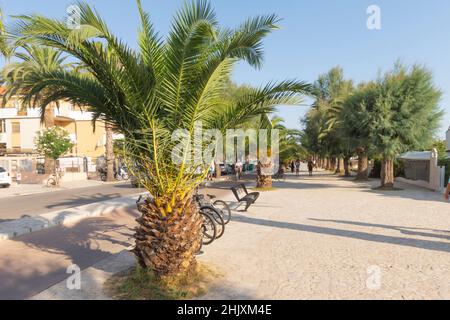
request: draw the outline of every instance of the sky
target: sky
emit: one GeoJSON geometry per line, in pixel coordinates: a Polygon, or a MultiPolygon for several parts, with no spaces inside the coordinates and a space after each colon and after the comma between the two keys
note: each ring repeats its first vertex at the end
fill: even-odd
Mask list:
{"type": "MultiPolygon", "coordinates": [[[[237,25],[247,18],[257,15],[276,13],[281,19],[281,29],[274,32],[264,41],[265,57],[264,65],[260,70],[256,70],[245,64],[239,64],[234,71],[233,78],[236,82],[259,86],[273,80],[296,79],[311,82],[334,66],[342,66],[346,77],[357,82],[372,80],[381,72],[389,71],[398,60],[408,65],[416,63],[424,65],[433,72],[435,84],[443,93],[440,107],[446,113],[437,137],[444,138],[445,132],[450,125],[450,1],[446,0],[287,0],[212,0],[220,23],[225,26],[232,27],[237,25]],[[367,9],[371,4],[380,7],[381,30],[369,30],[366,23],[369,17],[367,9]]],[[[136,31],[139,23],[135,0],[88,0],[101,14],[115,34],[134,47],[136,42],[136,31]]],[[[6,16],[11,15],[37,13],[59,18],[65,17],[68,6],[75,2],[68,0],[0,0],[0,4],[6,16]]],[[[149,12],[157,30],[163,35],[168,34],[173,13],[183,4],[183,0],[142,0],[144,9],[149,12]]],[[[289,128],[300,128],[300,120],[309,106],[286,106],[279,108],[278,112],[289,128]]],[[[10,17],[6,17],[8,23],[14,20],[10,17]]],[[[311,103],[307,98],[305,105],[311,103]]]]}

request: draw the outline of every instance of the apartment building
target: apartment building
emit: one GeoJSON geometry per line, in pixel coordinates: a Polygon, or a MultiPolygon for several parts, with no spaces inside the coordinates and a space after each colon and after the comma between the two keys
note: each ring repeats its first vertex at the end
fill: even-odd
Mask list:
{"type": "MultiPolygon", "coordinates": [[[[24,109],[17,100],[11,100],[4,108],[0,108],[0,156],[17,156],[30,155],[35,153],[35,139],[38,131],[42,130],[45,126],[41,123],[40,112],[38,109],[24,109]]],[[[70,153],[66,156],[83,157],[90,157],[95,158],[105,153],[105,142],[106,138],[104,124],[100,121],[97,122],[94,129],[92,122],[92,113],[83,111],[67,102],[61,102],[59,109],[55,106],[51,112],[55,126],[63,128],[69,133],[74,146],[70,153]]]]}

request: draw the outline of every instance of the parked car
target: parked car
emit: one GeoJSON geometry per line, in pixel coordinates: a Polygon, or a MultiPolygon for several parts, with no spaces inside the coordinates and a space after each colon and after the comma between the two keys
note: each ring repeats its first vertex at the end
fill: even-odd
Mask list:
{"type": "Polygon", "coordinates": [[[8,172],[2,167],[0,167],[0,186],[4,188],[9,188],[12,182],[11,178],[8,172]]]}

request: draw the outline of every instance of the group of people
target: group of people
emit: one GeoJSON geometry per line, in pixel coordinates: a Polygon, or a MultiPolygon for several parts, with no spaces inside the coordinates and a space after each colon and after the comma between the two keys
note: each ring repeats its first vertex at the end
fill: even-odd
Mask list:
{"type": "MultiPolygon", "coordinates": [[[[233,165],[233,171],[236,177],[236,180],[240,180],[242,177],[244,166],[243,162],[239,160],[233,165]]],[[[212,181],[216,173],[216,166],[214,162],[212,162],[208,170],[207,179],[208,181],[212,181]]]]}
{"type": "MultiPolygon", "coordinates": [[[[301,163],[300,159],[296,159],[298,160],[293,160],[291,161],[290,166],[292,174],[294,174],[295,173],[298,177],[300,174],[300,169],[301,163]]],[[[316,166],[316,161],[311,158],[310,158],[307,163],[308,171],[309,172],[309,176],[311,176],[313,175],[313,171],[316,166]]]]}

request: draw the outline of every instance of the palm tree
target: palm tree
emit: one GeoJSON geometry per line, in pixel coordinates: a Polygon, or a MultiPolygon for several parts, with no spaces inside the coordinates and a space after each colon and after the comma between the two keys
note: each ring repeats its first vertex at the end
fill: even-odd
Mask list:
{"type": "MultiPolygon", "coordinates": [[[[344,167],[348,168],[348,160],[350,159],[351,153],[348,146],[348,142],[343,139],[340,133],[340,125],[339,114],[341,113],[346,97],[351,94],[353,85],[351,81],[344,79],[343,70],[339,67],[335,67],[325,74],[321,75],[316,81],[313,88],[315,99],[313,106],[306,116],[303,122],[305,126],[305,134],[303,138],[304,145],[314,154],[318,154],[321,158],[325,158],[325,168],[329,170],[338,172],[344,167]],[[345,165],[342,164],[342,156],[344,159],[345,165]],[[338,166],[336,171],[336,165],[338,166]]],[[[344,170],[348,174],[348,169],[344,170]]]]}
{"type": "Polygon", "coordinates": [[[190,162],[190,143],[194,138],[194,132],[197,121],[202,121],[203,128],[215,128],[221,131],[234,127],[256,116],[270,113],[277,104],[293,104],[299,102],[299,95],[308,91],[309,86],[296,80],[274,83],[252,90],[237,101],[224,101],[221,96],[225,82],[229,78],[233,65],[242,60],[255,67],[260,67],[263,59],[262,39],[277,27],[277,16],[271,15],[249,19],[236,29],[219,28],[214,11],[208,1],[197,1],[186,4],[176,15],[167,39],[161,39],[155,31],[148,15],[137,1],[141,21],[138,50],[133,50],[113,35],[99,15],[85,3],[79,3],[81,15],[81,28],[69,30],[64,22],[36,15],[20,17],[17,37],[18,41],[30,41],[55,48],[70,55],[84,65],[90,72],[89,76],[64,70],[43,72],[30,78],[30,97],[50,88],[52,92],[47,102],[65,99],[80,105],[88,105],[96,118],[103,119],[112,125],[126,137],[124,145],[130,167],[142,186],[146,188],[152,196],[141,208],[142,215],[138,220],[134,252],[140,265],[151,269],[161,278],[187,272],[195,266],[194,254],[200,244],[202,219],[192,199],[191,193],[206,176],[209,163],[201,164],[190,162]],[[181,133],[185,135],[181,142],[173,139],[173,133],[181,133]]]}
{"type": "Polygon", "coordinates": [[[8,58],[11,53],[10,50],[7,39],[7,34],[4,21],[3,12],[2,8],[0,8],[0,54],[7,58],[8,58]]]}
{"type": "MultiPolygon", "coordinates": [[[[86,72],[82,66],[71,63],[66,63],[67,57],[63,52],[51,47],[32,45],[22,45],[20,51],[15,48],[13,56],[20,61],[7,64],[2,71],[2,81],[6,88],[6,92],[3,98],[3,106],[12,98],[17,97],[21,98],[23,108],[36,108],[45,103],[48,96],[52,93],[52,89],[46,90],[42,90],[39,94],[29,95],[30,85],[26,79],[31,77],[35,74],[41,72],[48,72],[62,70],[76,70],[76,72],[86,72]]],[[[107,181],[114,181],[114,172],[113,168],[114,164],[113,137],[113,127],[105,122],[106,140],[105,148],[108,170],[107,181]]],[[[51,128],[55,126],[54,113],[55,107],[59,107],[59,101],[54,101],[41,111],[41,121],[46,128],[51,128]]],[[[46,171],[50,172],[49,170],[53,168],[52,159],[48,158],[45,162],[46,171]]]]}
{"type": "MultiPolygon", "coordinates": [[[[14,51],[13,56],[19,60],[6,65],[2,71],[2,82],[6,89],[3,99],[3,107],[10,99],[17,98],[22,101],[21,108],[26,109],[39,107],[41,103],[45,102],[46,97],[50,94],[50,90],[44,90],[37,95],[33,95],[33,99],[27,99],[30,89],[26,84],[26,79],[36,73],[53,71],[58,70],[63,70],[71,67],[71,63],[66,63],[66,57],[60,52],[54,49],[47,47],[41,47],[34,45],[24,45],[20,51],[14,51]]],[[[54,111],[55,107],[59,107],[59,101],[54,101],[41,111],[41,123],[47,128],[51,128],[55,126],[54,111]]],[[[46,172],[52,172],[54,165],[54,159],[47,157],[45,160],[45,168],[46,172]]]]}

